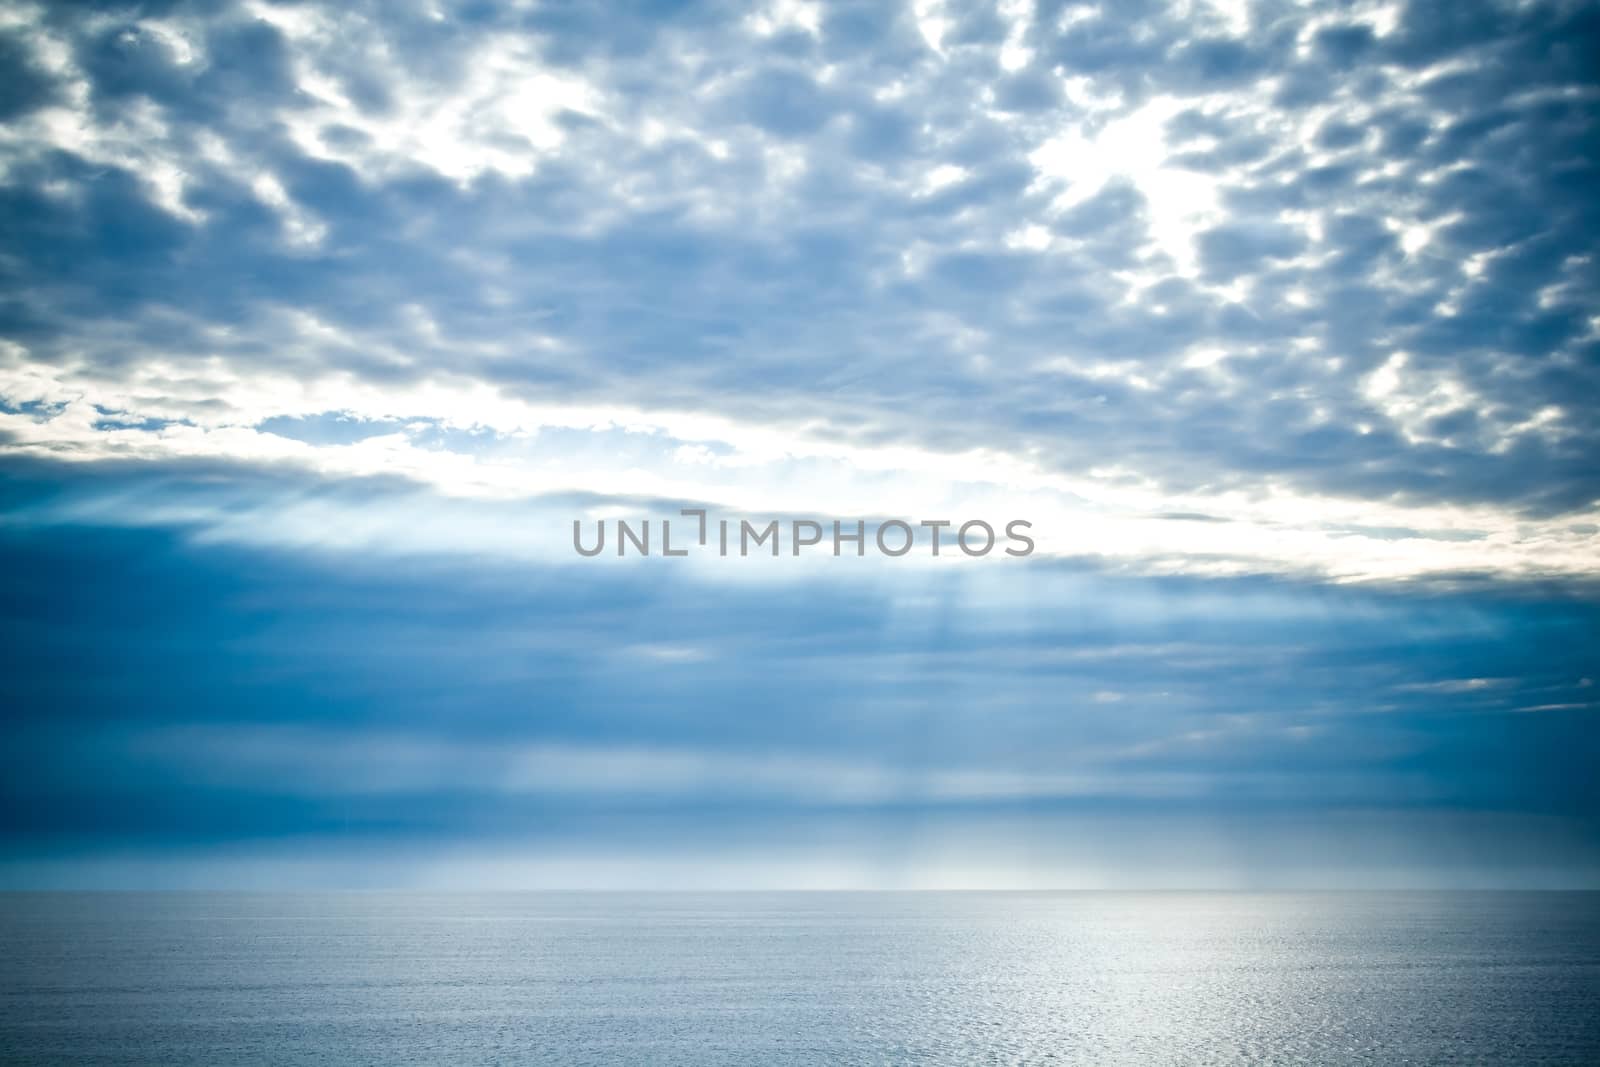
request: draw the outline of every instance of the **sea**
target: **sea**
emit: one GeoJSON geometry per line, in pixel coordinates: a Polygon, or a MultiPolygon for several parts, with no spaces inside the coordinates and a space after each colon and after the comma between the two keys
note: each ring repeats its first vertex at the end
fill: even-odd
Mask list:
{"type": "Polygon", "coordinates": [[[1600,893],[494,893],[345,892],[0,894],[0,1062],[35,1064],[231,1065],[719,1064],[1600,1064],[1600,893]]]}

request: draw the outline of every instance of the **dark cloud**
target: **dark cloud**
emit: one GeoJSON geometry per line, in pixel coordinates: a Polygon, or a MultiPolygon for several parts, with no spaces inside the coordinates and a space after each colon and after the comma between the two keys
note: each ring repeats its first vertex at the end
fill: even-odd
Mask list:
{"type": "MultiPolygon", "coordinates": [[[[1261,803],[1311,814],[1383,807],[1443,811],[1472,808],[1581,817],[1593,811],[1590,659],[1594,606],[1546,590],[1460,593],[1337,590],[1284,582],[1109,578],[1078,567],[1043,564],[1017,576],[1040,604],[1072,605],[1017,620],[1012,592],[992,585],[988,597],[953,576],[914,581],[922,608],[914,623],[893,605],[907,589],[834,579],[751,588],[729,585],[707,598],[670,569],[593,569],[578,583],[568,567],[503,568],[414,559],[409,565],[195,544],[181,526],[134,531],[51,520],[107,493],[177,502],[208,499],[206,471],[68,476],[57,468],[12,466],[0,486],[7,595],[0,622],[12,712],[0,797],[4,847],[12,856],[42,847],[197,843],[238,838],[492,836],[527,818],[582,818],[609,811],[622,831],[637,820],[722,807],[774,821],[815,806],[946,810],[1042,803],[1083,812],[1119,807],[1230,819],[1261,803]],[[823,776],[809,789],[776,795],[713,777],[684,795],[645,785],[506,792],[498,778],[472,776],[526,746],[606,749],[620,744],[636,752],[695,752],[753,761],[778,751],[822,766],[881,766],[908,774],[1002,766],[1021,776],[1087,775],[1104,783],[1081,794],[842,798],[823,776]]],[[[235,491],[269,507],[305,493],[294,481],[266,479],[235,491]]],[[[380,509],[392,486],[348,484],[315,489],[380,509]]]]}
{"type": "Polygon", "coordinates": [[[1293,228],[1271,224],[1230,224],[1211,229],[1201,234],[1197,241],[1202,263],[1207,276],[1224,281],[1257,273],[1266,261],[1291,259],[1303,250],[1306,242],[1302,234],[1293,228]]]}
{"type": "Polygon", "coordinates": [[[58,89],[55,80],[33,63],[30,49],[25,41],[12,34],[0,34],[0,121],[10,121],[34,111],[58,99],[58,89]]]}

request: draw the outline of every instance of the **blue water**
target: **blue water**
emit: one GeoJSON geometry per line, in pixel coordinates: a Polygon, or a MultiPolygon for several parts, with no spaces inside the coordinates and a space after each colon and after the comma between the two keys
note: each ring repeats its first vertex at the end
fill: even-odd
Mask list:
{"type": "Polygon", "coordinates": [[[13,894],[0,896],[0,1058],[7,1062],[98,1064],[503,1064],[1075,1063],[1094,1064],[1372,1063],[1600,1064],[1600,894],[459,894],[13,894]]]}

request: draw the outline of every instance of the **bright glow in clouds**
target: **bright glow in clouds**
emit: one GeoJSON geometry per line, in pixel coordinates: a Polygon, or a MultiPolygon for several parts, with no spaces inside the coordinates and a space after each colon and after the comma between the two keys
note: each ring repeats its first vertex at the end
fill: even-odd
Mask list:
{"type": "Polygon", "coordinates": [[[1143,194],[1148,204],[1151,234],[1156,245],[1171,258],[1181,274],[1193,276],[1198,270],[1193,240],[1202,229],[1218,220],[1218,177],[1169,164],[1162,131],[1166,123],[1185,106],[1185,102],[1171,97],[1153,99],[1128,115],[1110,120],[1092,135],[1074,128],[1039,147],[1030,157],[1042,176],[1063,180],[1068,187],[1055,204],[1062,211],[1088,200],[1114,178],[1125,179],[1143,194]]]}
{"type": "MultiPolygon", "coordinates": [[[[1414,506],[1299,494],[1290,489],[1174,495],[1114,467],[1064,474],[990,446],[946,453],[901,445],[870,446],[845,443],[825,427],[758,426],[722,416],[601,406],[543,406],[510,399],[479,383],[445,380],[399,389],[373,387],[342,376],[308,381],[265,375],[239,380],[214,362],[192,396],[143,397],[91,389],[27,371],[12,378],[5,395],[9,403],[42,405],[44,414],[3,414],[0,423],[19,451],[77,461],[204,459],[288,465],[324,477],[405,476],[448,496],[512,500],[580,493],[714,505],[732,512],[879,517],[941,513],[1031,519],[1043,555],[1087,557],[1159,573],[1289,572],[1358,580],[1486,571],[1527,577],[1593,574],[1592,535],[1564,520],[1533,524],[1492,507],[1414,506]],[[271,419],[346,419],[362,439],[348,444],[315,444],[259,428],[271,419]],[[470,432],[456,448],[435,442],[440,429],[470,432]],[[145,429],[146,419],[182,421],[145,429]]],[[[514,540],[516,556],[555,561],[568,555],[566,513],[559,505],[514,540]]],[[[1401,360],[1374,373],[1370,388],[1380,403],[1391,404],[1401,360]]],[[[147,383],[184,381],[184,369],[155,362],[143,370],[147,383]]],[[[465,529],[458,532],[460,549],[475,552],[504,539],[465,529]]],[[[271,544],[276,521],[263,514],[250,540],[271,544]]],[[[449,541],[430,523],[429,551],[449,551],[449,541]]],[[[389,547],[405,549],[407,520],[400,516],[389,547]]],[[[648,514],[591,506],[584,515],[648,514]]],[[[1438,412],[1458,405],[1433,399],[1438,412]]]]}

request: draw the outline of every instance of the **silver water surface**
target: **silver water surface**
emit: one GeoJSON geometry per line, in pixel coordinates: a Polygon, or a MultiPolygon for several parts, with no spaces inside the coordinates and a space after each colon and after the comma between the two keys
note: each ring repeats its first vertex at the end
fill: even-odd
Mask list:
{"type": "Polygon", "coordinates": [[[1600,893],[1186,894],[550,894],[11,894],[0,897],[0,1059],[16,1063],[339,1064],[1207,1063],[1600,1063],[1600,893]]]}

